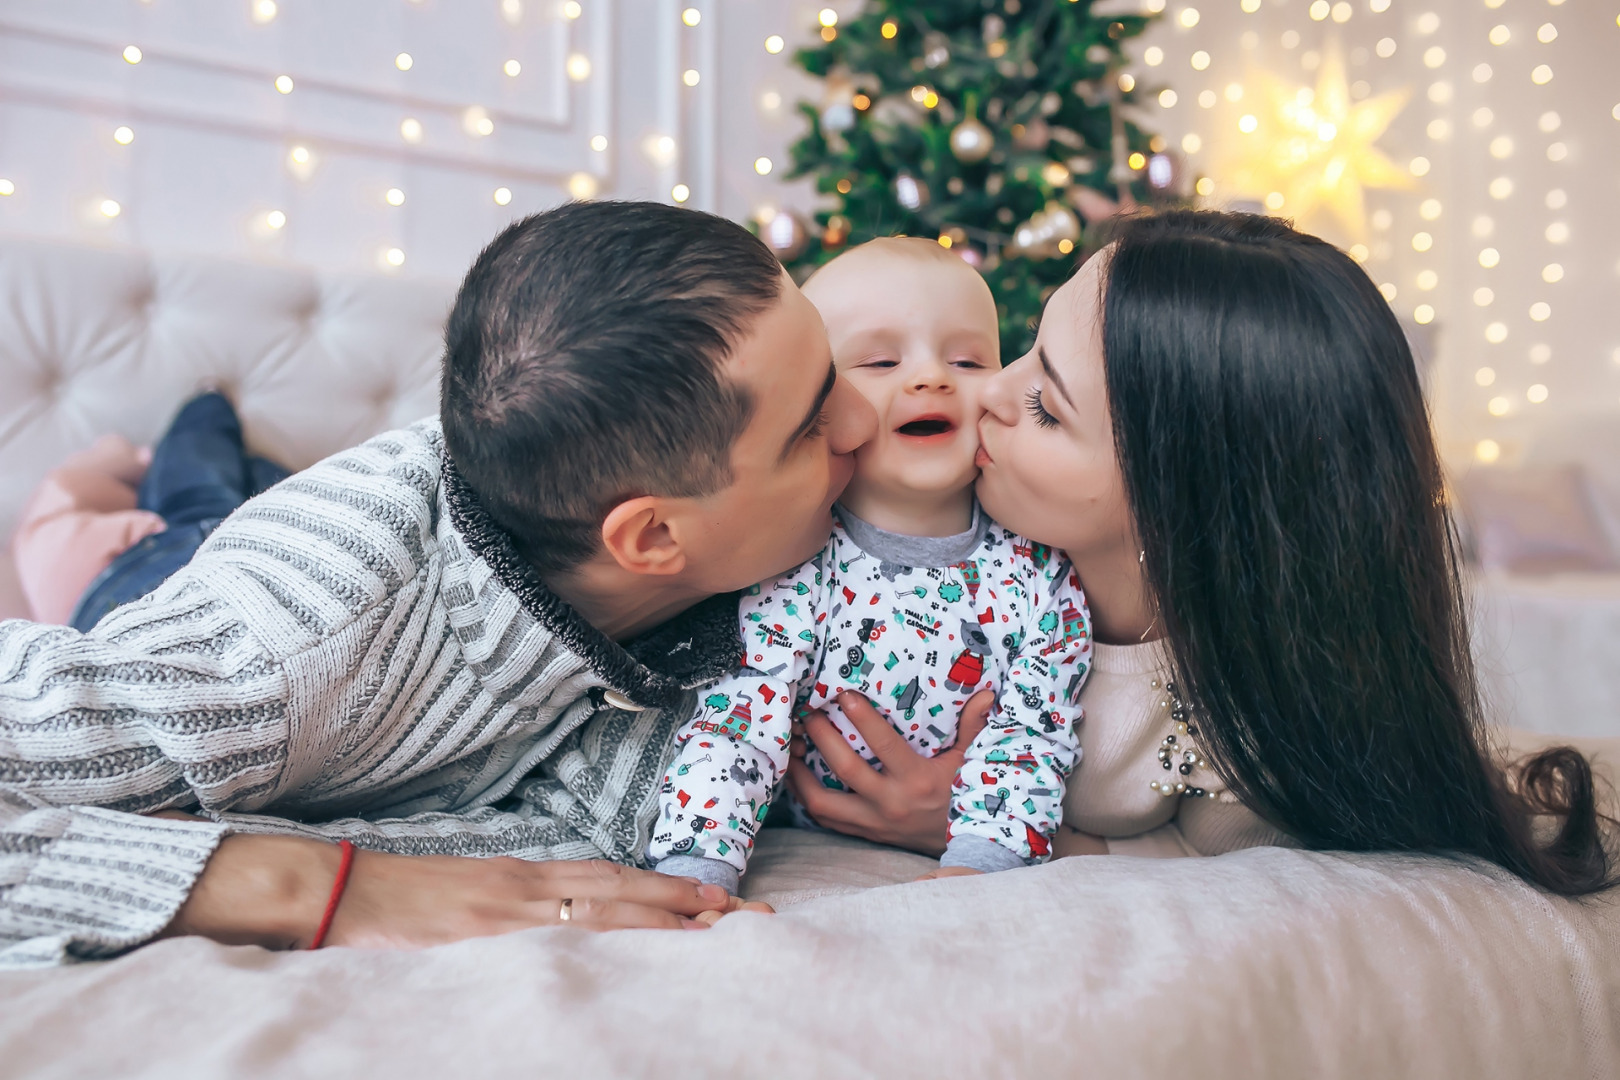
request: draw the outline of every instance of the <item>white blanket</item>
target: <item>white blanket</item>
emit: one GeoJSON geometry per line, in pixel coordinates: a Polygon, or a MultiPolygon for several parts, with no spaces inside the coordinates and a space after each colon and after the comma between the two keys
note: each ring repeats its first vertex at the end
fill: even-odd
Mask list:
{"type": "Polygon", "coordinates": [[[762,839],[751,890],[787,906],[781,915],[734,915],[712,931],[593,934],[569,928],[534,931],[407,954],[342,950],[282,955],[188,939],[159,943],[112,963],[0,977],[0,1075],[38,1077],[499,1076],[752,1077],[1239,1077],[1612,1078],[1620,1075],[1620,901],[1580,904],[1546,897],[1503,874],[1423,857],[1330,855],[1262,848],[1211,859],[1079,858],[1002,874],[832,893],[914,873],[929,862],[833,837],[771,831],[762,839]]]}

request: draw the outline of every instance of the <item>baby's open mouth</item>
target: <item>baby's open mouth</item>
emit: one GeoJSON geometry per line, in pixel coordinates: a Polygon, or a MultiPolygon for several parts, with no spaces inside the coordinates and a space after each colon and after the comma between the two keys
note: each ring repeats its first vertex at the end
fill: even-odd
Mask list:
{"type": "Polygon", "coordinates": [[[955,424],[946,418],[939,416],[929,416],[916,419],[900,426],[897,430],[899,434],[914,437],[930,437],[949,433],[955,430],[955,424]]]}

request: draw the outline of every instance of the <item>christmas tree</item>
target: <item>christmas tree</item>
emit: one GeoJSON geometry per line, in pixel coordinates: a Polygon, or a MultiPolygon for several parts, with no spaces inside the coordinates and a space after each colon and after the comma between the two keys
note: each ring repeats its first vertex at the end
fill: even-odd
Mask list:
{"type": "Polygon", "coordinates": [[[814,226],[785,211],[762,223],[762,234],[799,279],[852,244],[890,234],[936,237],[985,274],[999,305],[1004,361],[1023,353],[1045,298],[1070,275],[1086,222],[1107,216],[1120,204],[1164,197],[1181,185],[1178,165],[1121,109],[1138,93],[1133,76],[1122,72],[1124,43],[1144,31],[1150,16],[1093,14],[1091,0],[868,0],[861,15],[841,19],[830,9],[821,12],[821,45],[798,51],[795,62],[823,82],[823,101],[799,104],[810,129],[793,147],[791,177],[812,176],[830,204],[816,214],[814,226]]]}

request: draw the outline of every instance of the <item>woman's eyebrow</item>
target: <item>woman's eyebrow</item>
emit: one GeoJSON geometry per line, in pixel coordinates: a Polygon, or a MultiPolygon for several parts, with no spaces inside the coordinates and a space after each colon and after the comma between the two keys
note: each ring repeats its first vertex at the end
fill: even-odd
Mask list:
{"type": "Polygon", "coordinates": [[[1063,382],[1051,364],[1043,347],[1038,347],[1037,354],[1043,370],[1047,377],[1058,390],[1063,399],[1074,409],[1074,404],[1063,382]]]}

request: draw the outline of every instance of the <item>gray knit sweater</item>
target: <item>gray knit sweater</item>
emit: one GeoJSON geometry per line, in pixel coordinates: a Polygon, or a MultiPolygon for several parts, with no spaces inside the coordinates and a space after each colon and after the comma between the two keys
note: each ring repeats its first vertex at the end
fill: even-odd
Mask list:
{"type": "Polygon", "coordinates": [[[717,597],[622,649],[588,624],[539,582],[449,465],[437,421],[425,421],[326,460],[245,505],[215,532],[190,564],[146,599],[112,613],[90,634],[18,621],[0,623],[0,969],[112,956],[150,939],[172,919],[223,834],[235,831],[350,838],[359,847],[394,853],[638,860],[644,850],[674,732],[695,706],[693,690],[738,662],[734,597],[717,597]],[[160,820],[140,815],[168,808],[199,812],[208,822],[160,820]]]}

